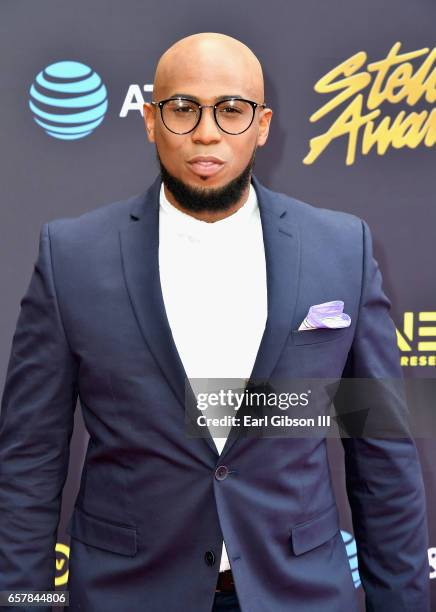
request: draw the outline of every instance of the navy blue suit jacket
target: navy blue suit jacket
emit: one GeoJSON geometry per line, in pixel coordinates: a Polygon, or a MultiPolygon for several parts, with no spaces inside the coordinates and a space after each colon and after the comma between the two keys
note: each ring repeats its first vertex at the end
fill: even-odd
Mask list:
{"type": "MultiPolygon", "coordinates": [[[[19,313],[5,384],[0,421],[0,590],[53,589],[55,569],[54,550],[77,396],[90,437],[77,498],[68,528],[71,538],[69,574],[70,612],[166,611],[210,612],[212,606],[224,536],[242,612],[349,612],[357,609],[357,599],[343,541],[327,458],[325,438],[253,438],[230,434],[220,457],[211,439],[185,436],[185,374],[166,316],[159,279],[158,258],[159,177],[144,194],[104,206],[75,218],[54,220],[42,226],[37,263],[19,313]],[[219,465],[228,467],[227,478],[216,477],[219,465]]],[[[266,188],[253,176],[260,209],[267,266],[268,317],[251,378],[402,378],[395,330],[366,222],[352,214],[317,208],[266,188]],[[352,321],[349,328],[296,331],[311,305],[341,298],[352,321]]],[[[398,439],[343,438],[347,488],[358,551],[360,573],[369,612],[429,611],[425,500],[419,460],[412,437],[398,439]]],[[[386,395],[392,413],[404,411],[403,397],[386,395]]]]}

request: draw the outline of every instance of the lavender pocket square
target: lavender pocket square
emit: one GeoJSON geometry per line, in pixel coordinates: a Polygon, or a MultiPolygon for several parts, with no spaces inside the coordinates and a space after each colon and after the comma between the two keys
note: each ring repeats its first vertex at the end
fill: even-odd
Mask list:
{"type": "Polygon", "coordinates": [[[321,328],[341,328],[350,326],[351,322],[351,319],[349,315],[343,312],[344,302],[340,300],[336,300],[314,305],[312,305],[309,309],[308,313],[298,329],[299,330],[309,330],[321,328]]]}

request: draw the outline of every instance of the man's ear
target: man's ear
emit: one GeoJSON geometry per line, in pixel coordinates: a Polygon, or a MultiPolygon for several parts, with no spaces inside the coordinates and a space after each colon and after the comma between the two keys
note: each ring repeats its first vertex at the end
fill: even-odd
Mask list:
{"type": "Polygon", "coordinates": [[[147,133],[147,137],[150,142],[155,142],[155,132],[154,134],[155,126],[155,110],[154,106],[150,103],[143,103],[143,111],[145,127],[147,133]]]}
{"type": "Polygon", "coordinates": [[[271,108],[266,108],[261,110],[261,114],[259,120],[259,128],[257,144],[259,146],[263,146],[268,138],[270,123],[272,118],[273,112],[271,108]]]}

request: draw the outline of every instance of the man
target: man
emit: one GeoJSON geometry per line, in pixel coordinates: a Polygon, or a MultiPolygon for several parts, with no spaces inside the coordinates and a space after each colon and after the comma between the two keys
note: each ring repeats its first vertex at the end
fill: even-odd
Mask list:
{"type": "MultiPolygon", "coordinates": [[[[162,174],[144,194],[71,218],[43,224],[35,272],[22,303],[12,348],[2,405],[0,437],[0,590],[52,590],[54,578],[54,548],[77,395],[90,436],[81,483],[68,531],[71,535],[69,586],[71,611],[94,612],[137,611],[158,612],[238,610],[245,612],[349,612],[358,608],[329,474],[325,438],[220,436],[188,437],[185,427],[186,380],[203,378],[288,379],[323,378],[401,378],[395,332],[367,224],[356,216],[314,207],[263,187],[251,172],[256,149],[267,141],[272,112],[265,104],[262,69],[254,54],[241,42],[224,35],[203,32],[180,40],[164,53],[157,66],[152,103],[143,105],[147,139],[155,143],[162,174]],[[310,307],[342,299],[351,322],[347,327],[298,330],[310,307]]],[[[427,540],[424,492],[416,448],[410,435],[402,438],[343,438],[348,491],[359,555],[359,567],[369,612],[428,611],[427,540]]],[[[404,409],[403,397],[386,395],[382,407],[401,414],[404,409]]],[[[352,400],[358,409],[364,402],[357,394],[352,400]]]]}

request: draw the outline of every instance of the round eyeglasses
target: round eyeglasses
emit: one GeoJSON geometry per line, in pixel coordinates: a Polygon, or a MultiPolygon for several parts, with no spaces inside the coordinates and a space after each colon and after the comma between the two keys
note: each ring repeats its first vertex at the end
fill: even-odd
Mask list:
{"type": "Polygon", "coordinates": [[[201,119],[203,108],[213,108],[213,113],[215,121],[219,128],[226,133],[236,135],[243,133],[250,127],[253,121],[256,108],[265,108],[267,104],[260,104],[253,101],[239,98],[229,98],[221,101],[213,105],[201,105],[195,101],[187,98],[179,97],[174,97],[157,102],[152,100],[151,104],[159,107],[163,123],[168,130],[176,134],[182,135],[187,134],[195,129],[198,125],[201,119]]]}

